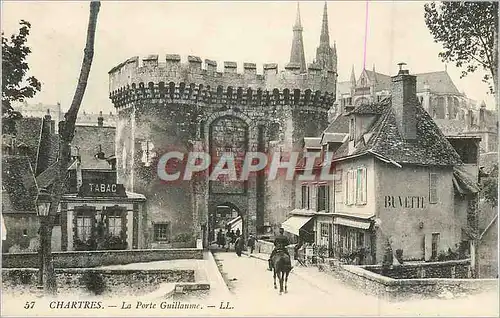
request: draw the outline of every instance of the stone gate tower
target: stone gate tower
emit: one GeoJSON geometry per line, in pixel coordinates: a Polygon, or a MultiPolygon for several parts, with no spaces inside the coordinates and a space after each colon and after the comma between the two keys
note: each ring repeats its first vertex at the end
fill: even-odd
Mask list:
{"type": "MultiPolygon", "coordinates": [[[[147,199],[148,228],[150,228],[150,247],[158,243],[158,231],[167,236],[169,242],[181,241],[186,237],[203,238],[205,243],[213,239],[218,207],[228,207],[242,217],[244,234],[260,232],[266,224],[272,225],[284,221],[272,215],[284,215],[291,206],[294,187],[278,182],[268,182],[264,174],[251,175],[248,181],[209,181],[207,175],[199,176],[188,181],[164,182],[158,176],[158,160],[164,153],[175,150],[187,155],[191,151],[205,151],[213,157],[228,151],[241,156],[250,151],[270,153],[277,151],[286,152],[301,148],[301,139],[305,136],[318,136],[328,125],[327,114],[335,100],[337,74],[334,68],[323,69],[319,64],[311,63],[303,71],[301,65],[292,61],[279,72],[277,64],[263,64],[261,75],[257,73],[256,63],[243,63],[243,73],[237,73],[237,63],[224,61],[222,72],[217,71],[217,62],[189,55],[183,64],[179,55],[169,54],[165,56],[151,55],[143,58],[133,57],[109,70],[110,88],[110,97],[118,113],[116,137],[116,148],[118,179],[128,190],[144,194],[147,199]]],[[[299,42],[291,45],[297,50],[299,42]]]]}

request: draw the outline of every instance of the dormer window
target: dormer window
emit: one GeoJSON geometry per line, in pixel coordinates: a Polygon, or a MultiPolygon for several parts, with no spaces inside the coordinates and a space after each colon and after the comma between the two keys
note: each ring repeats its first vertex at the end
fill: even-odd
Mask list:
{"type": "Polygon", "coordinates": [[[355,132],[355,119],[353,116],[350,120],[349,133],[349,140],[352,141],[354,140],[355,132]]]}

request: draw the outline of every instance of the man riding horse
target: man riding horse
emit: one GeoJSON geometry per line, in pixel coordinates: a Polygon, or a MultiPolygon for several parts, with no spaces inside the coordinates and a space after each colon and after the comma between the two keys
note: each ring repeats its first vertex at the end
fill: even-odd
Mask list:
{"type": "Polygon", "coordinates": [[[273,257],[277,252],[282,251],[290,257],[288,250],[286,247],[289,245],[289,241],[287,237],[284,234],[284,229],[280,227],[279,231],[279,235],[275,238],[274,243],[275,248],[273,250],[268,261],[268,266],[269,264],[268,270],[272,272],[272,261],[273,257]]]}

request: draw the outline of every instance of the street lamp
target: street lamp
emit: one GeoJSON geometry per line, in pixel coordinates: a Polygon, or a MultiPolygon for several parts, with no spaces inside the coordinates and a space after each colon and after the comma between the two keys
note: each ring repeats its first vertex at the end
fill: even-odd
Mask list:
{"type": "Polygon", "coordinates": [[[51,205],[51,196],[49,192],[44,188],[43,188],[39,190],[36,201],[37,213],[38,216],[42,218],[48,216],[51,205]]]}
{"type": "Polygon", "coordinates": [[[47,255],[49,249],[47,245],[52,243],[48,240],[47,235],[50,218],[49,213],[51,206],[52,198],[50,194],[46,189],[43,188],[39,190],[36,201],[37,214],[40,219],[40,226],[39,233],[40,237],[39,258],[40,264],[38,280],[38,288],[41,289],[43,285],[43,288],[49,293],[52,291],[51,284],[47,281],[51,278],[44,277],[44,272],[48,272],[50,263],[49,255],[47,255]]]}

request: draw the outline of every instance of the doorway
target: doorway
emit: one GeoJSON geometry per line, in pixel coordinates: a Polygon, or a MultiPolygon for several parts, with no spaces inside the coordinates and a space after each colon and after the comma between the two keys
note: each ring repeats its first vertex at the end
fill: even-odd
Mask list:
{"type": "Polygon", "coordinates": [[[224,233],[232,230],[236,233],[240,233],[243,234],[243,218],[240,210],[234,204],[228,203],[223,203],[215,206],[214,210],[210,213],[209,226],[209,242],[212,243],[216,240],[216,235],[220,230],[224,233]]]}

